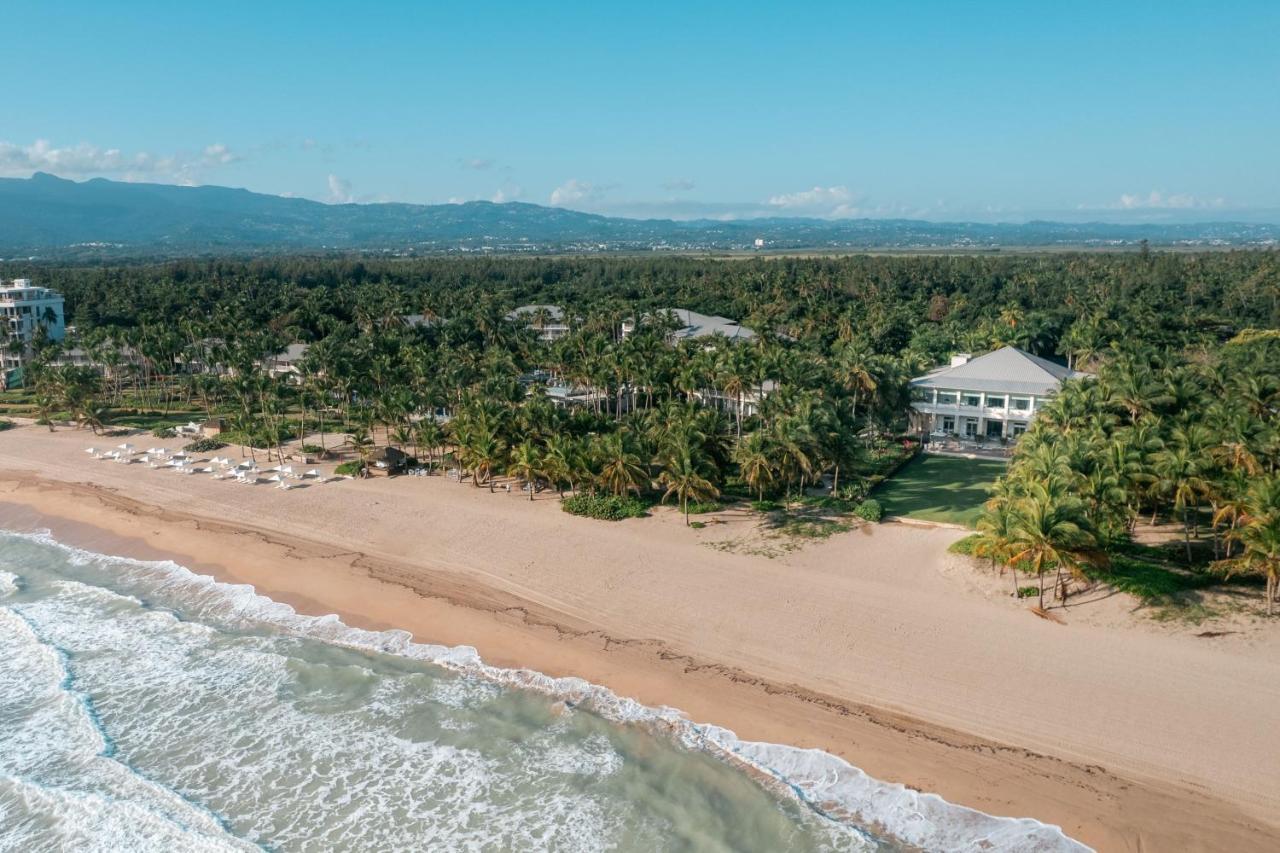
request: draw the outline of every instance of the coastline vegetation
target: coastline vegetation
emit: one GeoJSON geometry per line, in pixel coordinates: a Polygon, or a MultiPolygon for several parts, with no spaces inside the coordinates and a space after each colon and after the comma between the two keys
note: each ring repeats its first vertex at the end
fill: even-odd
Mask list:
{"type": "Polygon", "coordinates": [[[1046,577],[1052,575],[1053,597],[1065,605],[1073,580],[1102,580],[1149,601],[1244,575],[1262,577],[1266,614],[1274,613],[1280,569],[1280,338],[1247,334],[1217,346],[1203,344],[1176,350],[1129,346],[1101,361],[1095,378],[1069,382],[1035,421],[1018,446],[1008,472],[996,485],[969,546],[971,553],[1036,577],[1043,607],[1046,577]],[[1140,532],[1162,531],[1164,547],[1156,549],[1135,541],[1140,532]]]}
{"type": "Polygon", "coordinates": [[[1270,609],[1280,580],[1277,419],[1280,408],[1280,260],[1275,252],[1143,253],[1126,254],[784,258],[727,261],[691,258],[415,259],[296,258],[104,266],[4,265],[5,275],[27,275],[64,294],[75,333],[62,343],[38,339],[24,389],[0,395],[0,414],[27,415],[49,426],[165,428],[196,418],[221,417],[228,427],[221,440],[282,455],[284,444],[301,440],[366,459],[388,444],[479,488],[509,476],[530,491],[665,501],[687,516],[727,495],[765,509],[817,497],[845,501],[851,511],[886,474],[883,463],[902,453],[909,380],[958,350],[978,352],[1010,344],[1097,375],[1068,385],[1035,420],[979,521],[982,557],[1031,566],[1038,587],[1066,603],[1072,579],[1124,568],[1116,554],[1152,529],[1179,528],[1185,569],[1209,576],[1262,575],[1270,609]],[[676,323],[660,310],[674,306],[731,317],[757,333],[748,339],[671,339],[676,323]],[[525,304],[561,306],[569,328],[554,340],[545,340],[550,311],[511,318],[512,309],[525,304]],[[310,347],[285,370],[272,369],[276,355],[295,342],[310,347]],[[65,357],[74,347],[92,367],[65,357]]]}

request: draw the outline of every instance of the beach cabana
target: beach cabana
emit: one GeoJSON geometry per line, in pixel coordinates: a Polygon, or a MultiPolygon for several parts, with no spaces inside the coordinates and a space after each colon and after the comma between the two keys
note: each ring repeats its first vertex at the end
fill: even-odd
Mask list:
{"type": "Polygon", "coordinates": [[[369,458],[366,468],[368,474],[372,476],[391,476],[402,472],[408,460],[408,456],[397,448],[388,446],[377,449],[369,458]]]}

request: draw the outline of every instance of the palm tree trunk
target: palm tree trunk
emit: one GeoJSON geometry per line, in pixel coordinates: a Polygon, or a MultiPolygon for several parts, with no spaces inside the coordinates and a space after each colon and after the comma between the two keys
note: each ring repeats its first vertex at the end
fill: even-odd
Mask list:
{"type": "Polygon", "coordinates": [[[1189,511],[1185,507],[1183,511],[1184,517],[1184,536],[1186,559],[1189,566],[1192,561],[1190,538],[1190,532],[1189,511]]]}

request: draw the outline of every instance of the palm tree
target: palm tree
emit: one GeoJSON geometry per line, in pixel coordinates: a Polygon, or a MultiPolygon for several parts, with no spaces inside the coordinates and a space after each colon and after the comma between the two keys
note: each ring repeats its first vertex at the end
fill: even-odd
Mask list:
{"type": "Polygon", "coordinates": [[[600,480],[605,489],[615,495],[622,495],[629,491],[633,491],[638,495],[650,485],[649,472],[640,455],[636,453],[626,432],[619,431],[602,436],[597,437],[593,443],[593,450],[600,469],[600,480]]]}
{"type": "Polygon", "coordinates": [[[1205,465],[1201,458],[1185,442],[1171,446],[1157,455],[1155,460],[1158,486],[1160,492],[1172,498],[1174,511],[1181,513],[1184,525],[1184,539],[1187,564],[1192,562],[1191,544],[1191,510],[1197,506],[1197,500],[1208,492],[1209,485],[1202,475],[1205,465]]]}
{"type": "Polygon", "coordinates": [[[1028,494],[1017,501],[1012,523],[1009,562],[1022,565],[1039,580],[1039,607],[1044,608],[1044,573],[1055,566],[1058,574],[1055,583],[1060,598],[1065,602],[1065,590],[1062,585],[1063,568],[1074,574],[1079,572],[1084,564],[1103,561],[1094,549],[1095,543],[1091,534],[1084,527],[1083,510],[1079,501],[1059,492],[1052,491],[1044,483],[1034,483],[1029,487],[1028,494]]]}
{"type": "Polygon", "coordinates": [[[535,486],[536,482],[543,474],[542,457],[537,447],[530,440],[526,440],[512,449],[510,460],[508,464],[508,472],[515,475],[523,481],[528,489],[530,502],[534,500],[535,486]]]}
{"type": "Polygon", "coordinates": [[[1231,562],[1240,569],[1264,575],[1266,579],[1265,599],[1267,616],[1273,615],[1277,592],[1280,587],[1280,514],[1257,518],[1236,531],[1233,534],[1242,547],[1242,554],[1231,562]]]}
{"type": "Polygon", "coordinates": [[[851,401],[850,414],[851,421],[856,422],[858,404],[861,395],[874,393],[878,387],[874,372],[874,356],[864,345],[851,343],[840,349],[834,365],[834,375],[841,387],[850,394],[851,401]]]}
{"type": "Polygon", "coordinates": [[[984,511],[977,523],[978,532],[974,544],[973,552],[976,556],[989,558],[993,569],[998,565],[1002,575],[1006,564],[1012,570],[1013,594],[1017,597],[1017,565],[1010,559],[1013,552],[1013,545],[1016,535],[1018,517],[1014,506],[1008,497],[994,497],[986,503],[984,511]]]}
{"type": "Polygon", "coordinates": [[[753,432],[741,439],[735,447],[733,457],[739,468],[739,472],[743,482],[757,494],[757,499],[762,501],[765,489],[771,486],[775,480],[776,472],[766,436],[761,432],[753,432]]]}
{"type": "Polygon", "coordinates": [[[80,411],[78,415],[78,419],[81,426],[87,426],[91,428],[92,432],[96,435],[105,427],[109,414],[109,409],[103,406],[95,405],[90,405],[80,411]]]}
{"type": "Polygon", "coordinates": [[[719,489],[709,480],[712,475],[709,463],[699,450],[683,440],[669,450],[663,461],[659,482],[666,487],[662,501],[674,496],[679,500],[687,525],[689,524],[689,502],[716,499],[719,495],[719,489]]]}
{"type": "Polygon", "coordinates": [[[374,449],[374,443],[367,429],[363,427],[356,427],[348,436],[348,442],[359,456],[362,470],[367,466],[368,460],[374,449]]]}
{"type": "MultiPolygon", "coordinates": [[[[415,432],[407,425],[400,425],[393,430],[390,437],[392,442],[402,450],[415,441],[415,432]]],[[[415,457],[417,454],[417,448],[415,447],[415,457]]]]}
{"type": "Polygon", "coordinates": [[[558,493],[563,497],[563,487],[567,483],[572,487],[574,483],[574,473],[571,460],[575,451],[572,440],[564,436],[558,435],[553,435],[547,438],[542,459],[543,474],[555,487],[558,493]]]}
{"type": "Polygon", "coordinates": [[[1256,480],[1250,484],[1243,503],[1244,511],[1241,517],[1241,525],[1230,531],[1227,537],[1243,546],[1240,556],[1216,562],[1215,567],[1225,572],[1228,577],[1238,572],[1261,574],[1266,578],[1265,600],[1267,616],[1273,615],[1275,602],[1280,591],[1280,475],[1273,474],[1256,480]]]}
{"type": "Polygon", "coordinates": [[[467,443],[462,447],[473,474],[473,484],[478,487],[482,476],[488,484],[491,493],[494,489],[494,475],[496,467],[501,463],[507,445],[493,428],[483,427],[474,432],[467,443]]]}
{"type": "Polygon", "coordinates": [[[435,458],[435,452],[443,442],[444,438],[443,430],[437,421],[432,417],[428,416],[419,421],[414,428],[415,441],[419,447],[426,450],[429,468],[433,466],[435,458]]]}

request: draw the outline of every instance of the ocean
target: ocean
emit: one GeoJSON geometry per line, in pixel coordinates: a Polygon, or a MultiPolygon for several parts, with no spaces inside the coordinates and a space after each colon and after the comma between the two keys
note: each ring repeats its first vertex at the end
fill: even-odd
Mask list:
{"type": "Polygon", "coordinates": [[[872,778],[825,752],[741,741],[725,729],[688,722],[675,710],[648,708],[586,682],[486,666],[472,649],[415,644],[406,633],[353,630],[334,617],[308,618],[245,587],[222,584],[172,563],[142,561],[78,551],[43,534],[0,533],[0,851],[341,851],[472,850],[476,851],[1085,850],[1057,829],[1030,819],[996,818],[872,778]]]}

